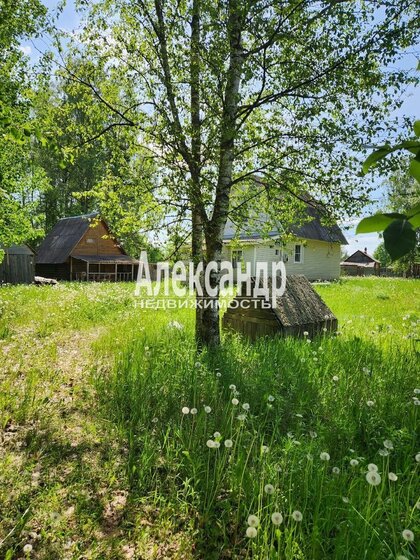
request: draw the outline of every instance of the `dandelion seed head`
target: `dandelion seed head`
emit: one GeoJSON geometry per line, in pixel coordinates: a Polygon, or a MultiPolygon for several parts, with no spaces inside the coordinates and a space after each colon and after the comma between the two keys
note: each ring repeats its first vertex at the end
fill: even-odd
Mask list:
{"type": "Polygon", "coordinates": [[[420,389],[416,388],[414,390],[414,394],[418,395],[419,393],[420,395],[420,389]]]}
{"type": "Polygon", "coordinates": [[[213,447],[217,449],[220,448],[220,441],[214,441],[214,443],[213,447]]]}
{"type": "Polygon", "coordinates": [[[414,540],[414,534],[411,530],[407,529],[404,529],[402,532],[402,536],[405,541],[409,542],[413,542],[414,540]]]}
{"type": "Polygon", "coordinates": [[[350,502],[349,498],[344,496],[342,498],[343,503],[347,503],[346,504],[350,502]]]}
{"type": "Polygon", "coordinates": [[[244,421],[246,419],[246,415],[244,414],[239,414],[237,417],[238,420],[240,421],[244,421]]]}
{"type": "Polygon", "coordinates": [[[298,510],[294,510],[292,513],[292,518],[297,522],[301,522],[303,519],[303,517],[302,513],[298,510]]]}
{"type": "Polygon", "coordinates": [[[376,403],[372,400],[368,400],[367,399],[366,404],[369,407],[373,407],[375,404],[376,403]]]}
{"type": "Polygon", "coordinates": [[[249,403],[244,403],[243,402],[242,407],[245,411],[249,411],[250,407],[249,403]]]}
{"type": "Polygon", "coordinates": [[[248,516],[247,522],[250,527],[258,527],[259,523],[259,518],[255,515],[252,514],[248,516]]]}
{"type": "Polygon", "coordinates": [[[416,406],[420,406],[420,400],[416,398],[413,400],[413,404],[416,406]]]}
{"type": "Polygon", "coordinates": [[[332,469],[332,473],[336,475],[339,475],[340,473],[340,468],[338,467],[333,467],[332,469]]]}
{"type": "Polygon", "coordinates": [[[30,554],[32,552],[33,548],[33,546],[32,545],[28,543],[29,544],[25,544],[23,548],[23,552],[26,554],[30,554]]]}
{"type": "Polygon", "coordinates": [[[398,480],[398,476],[394,473],[393,472],[389,472],[388,475],[389,480],[394,482],[398,480]]]}
{"type": "Polygon", "coordinates": [[[257,535],[257,530],[255,527],[251,526],[249,526],[246,530],[246,536],[249,538],[255,538],[257,535]]]}
{"type": "Polygon", "coordinates": [[[152,423],[157,423],[158,422],[158,418],[156,417],[155,416],[152,420],[152,423]]]}
{"type": "Polygon", "coordinates": [[[272,395],[269,395],[267,399],[269,402],[273,402],[275,399],[276,398],[272,395]]]}
{"type": "Polygon", "coordinates": [[[277,526],[282,524],[283,520],[283,515],[279,512],[274,512],[271,517],[272,523],[277,526]]]}
{"type": "Polygon", "coordinates": [[[380,456],[385,457],[389,455],[389,451],[386,449],[380,449],[378,452],[380,456]]]}
{"type": "Polygon", "coordinates": [[[307,337],[308,335],[309,337],[309,332],[308,331],[304,331],[303,334],[303,336],[307,337]]]}
{"type": "Polygon", "coordinates": [[[233,441],[229,439],[225,440],[224,444],[226,448],[232,448],[233,444],[233,441]]]}
{"type": "Polygon", "coordinates": [[[239,400],[237,398],[233,398],[232,401],[231,401],[234,406],[237,406],[239,404],[239,400]]]}
{"type": "Polygon", "coordinates": [[[189,414],[190,410],[188,407],[184,406],[182,409],[182,414],[186,415],[189,414]]]}
{"type": "Polygon", "coordinates": [[[381,478],[380,474],[376,471],[368,471],[366,475],[366,479],[369,484],[373,486],[378,486],[381,482],[381,478]]]}
{"type": "Polygon", "coordinates": [[[387,439],[383,441],[384,448],[385,448],[389,450],[393,450],[394,448],[392,441],[388,439],[387,439]]]}
{"type": "Polygon", "coordinates": [[[192,415],[196,415],[198,412],[197,408],[191,408],[190,413],[192,415]]]}
{"type": "Polygon", "coordinates": [[[213,440],[209,439],[210,440],[207,440],[206,444],[208,448],[214,448],[215,446],[215,442],[213,440]]]}
{"type": "Polygon", "coordinates": [[[329,453],[325,452],[321,452],[320,455],[320,459],[323,461],[328,461],[330,460],[330,456],[329,453]]]}
{"type": "Polygon", "coordinates": [[[231,385],[230,383],[229,388],[231,391],[236,391],[236,385],[232,384],[231,385]]]}
{"type": "Polygon", "coordinates": [[[204,406],[204,410],[207,414],[211,412],[211,410],[212,410],[210,406],[204,406]]]}
{"type": "Polygon", "coordinates": [[[317,438],[317,432],[311,430],[310,432],[309,430],[309,434],[312,439],[313,439],[317,438]]]}
{"type": "Polygon", "coordinates": [[[368,467],[368,471],[377,472],[378,472],[378,467],[377,465],[373,463],[369,463],[367,469],[368,467]]]}
{"type": "Polygon", "coordinates": [[[220,432],[216,431],[213,435],[215,439],[217,439],[221,437],[221,436],[220,432]]]}
{"type": "Polygon", "coordinates": [[[351,459],[350,461],[350,465],[353,467],[355,467],[359,465],[359,461],[356,459],[351,459]]]}
{"type": "Polygon", "coordinates": [[[266,494],[271,495],[273,494],[275,490],[273,485],[271,484],[267,484],[264,486],[264,490],[266,494]]]}
{"type": "Polygon", "coordinates": [[[332,379],[334,382],[338,382],[339,381],[339,377],[336,375],[335,374],[332,378],[332,379]]]}
{"type": "Polygon", "coordinates": [[[265,454],[269,452],[269,447],[265,445],[262,445],[261,447],[261,451],[264,455],[265,454]]]}
{"type": "Polygon", "coordinates": [[[217,373],[216,371],[216,377],[220,378],[222,374],[218,371],[217,373]]]}

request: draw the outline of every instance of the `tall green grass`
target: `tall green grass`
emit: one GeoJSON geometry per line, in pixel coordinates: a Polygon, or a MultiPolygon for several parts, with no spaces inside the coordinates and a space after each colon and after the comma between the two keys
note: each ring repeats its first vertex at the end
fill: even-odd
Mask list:
{"type": "Polygon", "coordinates": [[[113,371],[96,375],[97,388],[107,419],[115,423],[128,447],[127,472],[134,497],[152,504],[167,503],[185,512],[194,520],[197,558],[306,559],[310,560],[341,559],[418,558],[420,509],[419,493],[420,445],[416,437],[420,404],[416,331],[418,322],[414,311],[407,312],[411,284],[384,282],[366,284],[356,282],[319,288],[323,296],[337,312],[343,326],[339,335],[312,340],[262,339],[252,345],[236,336],[226,336],[222,349],[197,355],[193,341],[192,316],[187,311],[137,312],[103,338],[97,350],[116,353],[113,371]],[[183,328],[171,325],[175,318],[183,328]]]}

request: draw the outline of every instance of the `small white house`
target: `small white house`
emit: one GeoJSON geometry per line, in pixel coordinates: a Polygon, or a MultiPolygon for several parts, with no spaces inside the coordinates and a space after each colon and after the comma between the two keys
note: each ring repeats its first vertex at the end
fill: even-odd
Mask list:
{"type": "Polygon", "coordinates": [[[281,233],[277,230],[273,230],[263,237],[259,232],[239,232],[231,221],[227,222],[224,234],[224,242],[223,259],[231,261],[234,268],[240,263],[251,263],[251,274],[255,275],[257,262],[265,262],[269,263],[283,261],[285,265],[287,275],[293,275],[304,274],[310,281],[321,280],[332,280],[340,278],[341,245],[346,245],[347,241],[338,225],[328,226],[321,224],[317,210],[308,205],[307,210],[309,218],[303,225],[291,227],[287,233],[293,235],[293,240],[283,243],[281,233]]]}

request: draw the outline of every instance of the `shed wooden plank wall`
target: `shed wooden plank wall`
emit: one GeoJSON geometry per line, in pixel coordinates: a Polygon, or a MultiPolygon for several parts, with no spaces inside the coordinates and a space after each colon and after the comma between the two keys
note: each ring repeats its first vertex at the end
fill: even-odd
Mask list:
{"type": "Polygon", "coordinates": [[[15,254],[11,255],[5,255],[0,267],[0,283],[9,283],[13,284],[26,283],[32,283],[34,279],[34,259],[33,255],[19,254],[15,254]]]}

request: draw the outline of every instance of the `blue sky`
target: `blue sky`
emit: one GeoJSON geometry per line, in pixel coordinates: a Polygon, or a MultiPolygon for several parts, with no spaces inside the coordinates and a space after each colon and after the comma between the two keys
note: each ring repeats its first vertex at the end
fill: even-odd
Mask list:
{"type": "MultiPolygon", "coordinates": [[[[381,241],[377,234],[373,234],[355,235],[355,228],[360,218],[356,218],[341,224],[344,228],[344,232],[349,244],[345,250],[350,254],[356,250],[366,248],[371,254],[381,241]]],[[[420,89],[409,86],[402,95],[403,102],[402,106],[395,115],[399,117],[408,116],[413,121],[420,118],[420,89]]],[[[77,28],[81,19],[75,8],[75,4],[73,0],[67,0],[66,4],[58,19],[57,24],[60,28],[67,31],[71,31],[77,28]]],[[[22,49],[31,59],[34,63],[39,57],[39,51],[44,52],[50,45],[48,39],[42,37],[36,40],[22,43],[22,49]]],[[[413,54],[407,54],[400,64],[407,69],[412,68],[416,68],[418,62],[413,54]]],[[[50,0],[44,0],[43,3],[53,14],[60,2],[50,0]]],[[[375,198],[380,205],[381,198],[383,201],[383,190],[378,182],[378,188],[375,194],[375,198]]],[[[370,214],[374,206],[367,210],[370,214]]]]}

